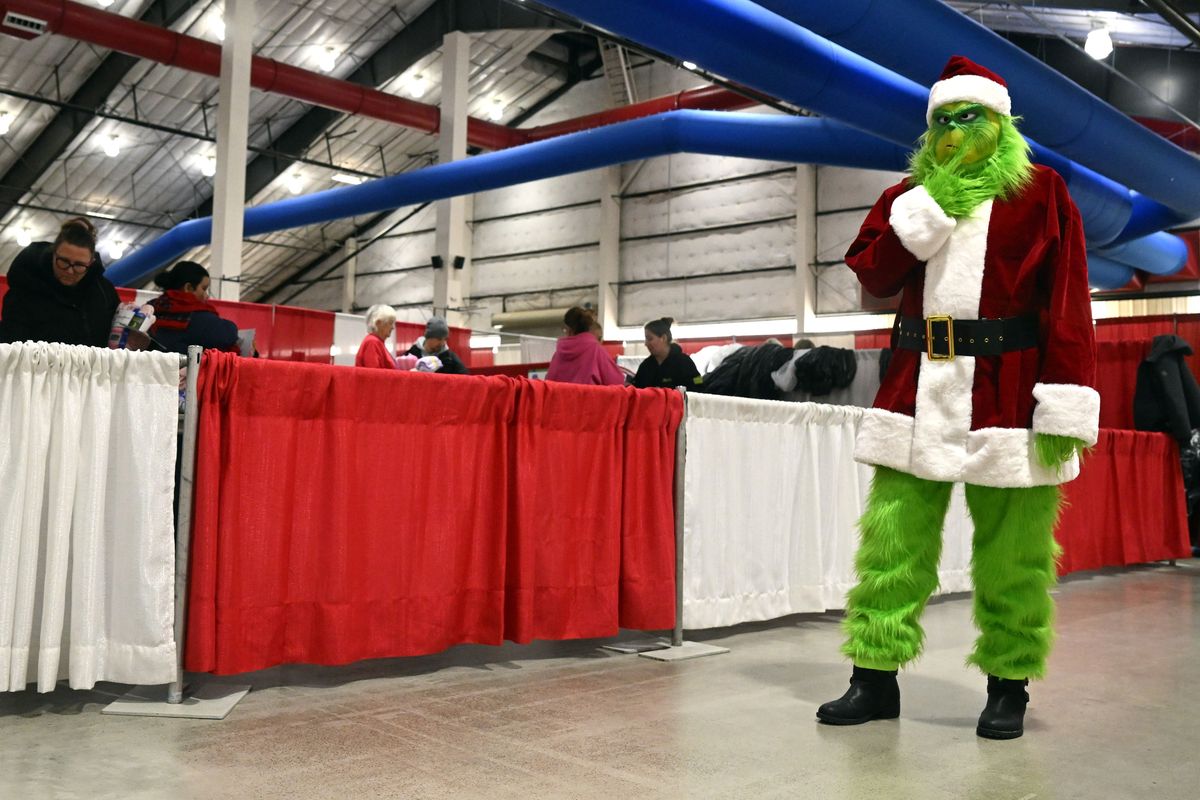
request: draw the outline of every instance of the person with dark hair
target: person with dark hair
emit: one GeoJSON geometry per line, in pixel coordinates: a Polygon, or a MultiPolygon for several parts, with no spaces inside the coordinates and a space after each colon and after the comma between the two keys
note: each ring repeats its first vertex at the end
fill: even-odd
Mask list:
{"type": "Polygon", "coordinates": [[[651,388],[655,387],[672,388],[680,386],[693,387],[701,385],[702,378],[692,358],[684,353],[679,345],[674,343],[671,330],[674,319],[665,317],[649,322],[644,326],[645,344],[650,353],[649,357],[642,362],[634,378],[634,385],[638,388],[651,388]]]}
{"type": "Polygon", "coordinates": [[[546,380],[593,385],[624,385],[624,376],[611,355],[605,351],[596,332],[598,325],[593,311],[577,306],[569,309],[564,316],[564,337],[559,339],[546,376],[546,380]]]}
{"type": "Polygon", "coordinates": [[[0,342],[39,341],[105,347],[119,300],[114,285],[103,276],[104,267],[96,251],[96,228],[86,219],[78,216],[63,223],[55,240],[34,242],[23,249],[14,260],[7,274],[9,289],[4,298],[0,322],[0,342]]]}
{"type": "Polygon", "coordinates": [[[197,345],[209,349],[237,351],[238,331],[235,323],[220,318],[218,310],[208,299],[208,292],[211,282],[208,271],[196,262],[180,261],[170,268],[159,272],[154,279],[155,284],[165,291],[150,302],[157,320],[151,331],[151,338],[164,350],[186,354],[189,345],[197,345]]]}
{"type": "Polygon", "coordinates": [[[449,326],[444,318],[437,316],[432,316],[427,322],[424,336],[415,343],[406,353],[419,359],[434,356],[440,360],[442,366],[435,371],[440,374],[468,374],[469,370],[461,360],[448,346],[449,326]]]}

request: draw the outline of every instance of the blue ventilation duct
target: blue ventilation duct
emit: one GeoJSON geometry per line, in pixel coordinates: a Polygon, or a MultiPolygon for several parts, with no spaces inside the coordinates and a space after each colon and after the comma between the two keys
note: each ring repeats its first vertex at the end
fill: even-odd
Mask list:
{"type": "Polygon", "coordinates": [[[1140,208],[1120,238],[1127,239],[1200,217],[1200,160],[1141,125],[1032,56],[959,11],[935,0],[839,0],[822,4],[802,0],[757,0],[757,4],[925,86],[934,82],[951,54],[967,55],[1005,78],[1015,111],[1023,117],[1022,130],[1056,152],[1103,173],[1159,203],[1140,208]]]}
{"type": "Polygon", "coordinates": [[[1088,253],[1088,273],[1089,285],[1095,288],[1110,290],[1116,290],[1128,284],[1134,278],[1134,269],[1129,266],[1093,253],[1088,253]]]}
{"type": "Polygon", "coordinates": [[[1172,274],[1184,268],[1188,258],[1188,248],[1186,242],[1176,235],[1160,232],[1124,243],[1104,247],[1095,251],[1098,255],[1149,273],[1164,275],[1172,274]]]}
{"type": "MultiPolygon", "coordinates": [[[[747,0],[657,0],[653,4],[632,0],[541,0],[542,3],[669,55],[699,63],[712,72],[884,138],[910,146],[924,130],[928,89],[747,0]]],[[[1130,219],[1134,199],[1127,188],[1030,140],[1036,160],[1059,170],[1080,210],[1091,245],[1102,245],[1117,239],[1130,219]]],[[[1163,204],[1146,198],[1143,212],[1151,217],[1178,216],[1163,204]]],[[[892,28],[887,36],[908,47],[910,22],[892,28]]]]}
{"type": "MultiPolygon", "coordinates": [[[[679,152],[683,152],[897,171],[905,169],[908,149],[826,119],[742,113],[680,110],[571,134],[396,175],[355,186],[325,191],[246,209],[244,216],[244,236],[250,236],[398,208],[408,205],[467,194],[679,152]]],[[[136,285],[192,248],[211,243],[212,218],[186,221],[109,267],[105,275],[117,285],[136,285]]]]}

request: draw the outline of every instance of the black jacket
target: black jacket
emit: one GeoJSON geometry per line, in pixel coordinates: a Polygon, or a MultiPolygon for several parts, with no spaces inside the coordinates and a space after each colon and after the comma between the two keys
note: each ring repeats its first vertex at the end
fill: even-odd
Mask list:
{"type": "Polygon", "coordinates": [[[9,287],[0,314],[0,342],[39,341],[105,347],[119,300],[114,286],[103,275],[104,270],[99,254],[80,282],[71,288],[59,283],[53,273],[53,244],[49,242],[35,242],[23,249],[14,260],[7,275],[9,287]]]}
{"type": "Polygon", "coordinates": [[[684,353],[678,344],[672,343],[667,357],[661,364],[652,356],[646,358],[639,367],[634,378],[634,386],[638,388],[672,388],[680,386],[695,388],[701,383],[700,374],[691,357],[684,353]]]}
{"type": "Polygon", "coordinates": [[[1139,366],[1133,406],[1135,428],[1139,430],[1162,431],[1169,433],[1182,445],[1187,444],[1192,428],[1200,428],[1200,388],[1183,357],[1192,354],[1192,349],[1184,339],[1171,335],[1162,335],[1154,338],[1150,353],[1139,366]]]}
{"type": "Polygon", "coordinates": [[[702,391],[713,394],[761,399],[780,399],[782,394],[772,375],[791,360],[794,354],[792,349],[773,342],[768,342],[757,346],[740,348],[729,355],[711,372],[704,376],[702,391]]]}
{"type": "MultiPolygon", "coordinates": [[[[468,374],[469,370],[452,350],[447,347],[440,352],[427,355],[433,355],[440,359],[442,363],[442,367],[436,372],[440,374],[468,374]]],[[[405,353],[420,358],[426,355],[419,344],[415,344],[405,353]]]]}

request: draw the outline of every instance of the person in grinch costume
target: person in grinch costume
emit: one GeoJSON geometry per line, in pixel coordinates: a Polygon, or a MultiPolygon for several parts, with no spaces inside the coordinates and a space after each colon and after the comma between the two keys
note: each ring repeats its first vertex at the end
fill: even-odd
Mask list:
{"type": "Polygon", "coordinates": [[[978,721],[978,736],[1008,740],[1022,735],[1029,679],[1043,677],[1053,636],[1053,603],[1048,591],[1055,581],[1058,548],[1053,536],[1060,503],[1059,485],[1078,476],[1080,452],[1098,439],[1099,396],[1094,389],[1095,349],[1083,228],[1062,178],[1051,169],[1029,163],[1029,146],[1017,131],[1005,80],[966,58],[954,56],[929,94],[926,131],[910,164],[910,175],[881,194],[845,258],[867,291],[882,298],[902,292],[892,340],[894,356],[873,407],[865,412],[856,443],[856,460],[876,466],[855,561],[860,583],[849,593],[843,651],[854,663],[848,692],[818,709],[817,718],[827,724],[852,725],[900,715],[897,669],[919,657],[924,636],[919,617],[936,586],[942,528],[954,482],[963,482],[973,526],[974,618],[980,634],[967,661],[988,674],[987,703],[978,721]]]}

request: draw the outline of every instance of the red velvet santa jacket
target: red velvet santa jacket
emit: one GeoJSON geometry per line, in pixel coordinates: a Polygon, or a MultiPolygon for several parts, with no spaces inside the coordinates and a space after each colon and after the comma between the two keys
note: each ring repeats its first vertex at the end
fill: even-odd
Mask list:
{"type": "Polygon", "coordinates": [[[1059,470],[1042,467],[1034,452],[1034,432],[1072,436],[1094,445],[1098,435],[1099,396],[1094,389],[1095,351],[1084,238],[1080,217],[1059,174],[1036,165],[1032,183],[1017,197],[983,203],[971,216],[957,221],[945,215],[927,192],[904,181],[886,190],[872,209],[845,258],[868,292],[883,298],[901,291],[900,315],[918,317],[948,315],[957,320],[1038,315],[1039,346],[995,356],[957,356],[953,361],[931,361],[924,352],[896,348],[873,409],[866,411],[856,445],[856,458],[861,462],[892,467],[923,478],[1004,487],[1052,485],[1073,479],[1079,472],[1076,458],[1059,470]]]}

